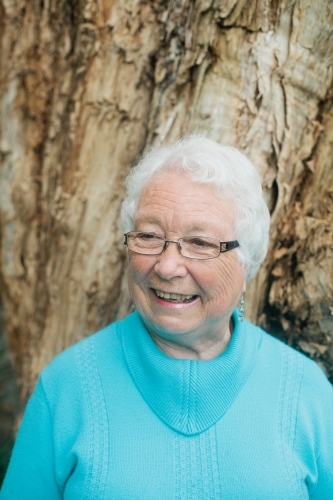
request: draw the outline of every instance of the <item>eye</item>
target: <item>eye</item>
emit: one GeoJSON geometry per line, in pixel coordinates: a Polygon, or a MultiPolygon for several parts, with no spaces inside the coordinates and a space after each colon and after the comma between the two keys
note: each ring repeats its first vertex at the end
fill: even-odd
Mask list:
{"type": "Polygon", "coordinates": [[[186,238],[186,242],[193,247],[200,248],[216,248],[217,246],[215,241],[212,241],[212,239],[196,237],[192,237],[194,238],[186,238]]]}
{"type": "Polygon", "coordinates": [[[161,237],[153,233],[144,232],[140,232],[138,233],[137,234],[137,238],[139,238],[143,240],[151,240],[155,238],[159,238],[161,237]]]}
{"type": "Polygon", "coordinates": [[[159,245],[164,244],[164,237],[160,235],[154,233],[148,232],[139,232],[135,233],[135,238],[137,242],[142,244],[149,245],[159,245]]]}
{"type": "Polygon", "coordinates": [[[204,240],[199,238],[195,238],[190,241],[191,244],[199,247],[205,247],[209,244],[204,240]]]}

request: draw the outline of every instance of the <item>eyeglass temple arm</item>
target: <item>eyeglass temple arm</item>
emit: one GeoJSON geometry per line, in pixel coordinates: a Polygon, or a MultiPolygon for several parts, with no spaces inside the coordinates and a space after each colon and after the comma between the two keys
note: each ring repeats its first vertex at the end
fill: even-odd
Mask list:
{"type": "Polygon", "coordinates": [[[220,242],[220,251],[221,253],[226,252],[235,248],[239,247],[239,243],[236,239],[235,241],[227,242],[220,242]]]}

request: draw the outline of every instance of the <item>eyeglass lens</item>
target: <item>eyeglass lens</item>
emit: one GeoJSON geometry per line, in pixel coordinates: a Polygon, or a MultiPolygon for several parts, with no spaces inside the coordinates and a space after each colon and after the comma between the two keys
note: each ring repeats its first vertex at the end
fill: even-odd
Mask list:
{"type": "MultiPolygon", "coordinates": [[[[220,241],[214,238],[193,236],[191,237],[185,237],[173,242],[178,244],[181,254],[186,257],[202,259],[216,258],[220,253],[220,241]]],[[[157,235],[153,233],[132,232],[127,234],[127,244],[130,250],[138,253],[156,255],[162,253],[165,247],[169,244],[169,240],[165,240],[162,236],[157,235]]]]}

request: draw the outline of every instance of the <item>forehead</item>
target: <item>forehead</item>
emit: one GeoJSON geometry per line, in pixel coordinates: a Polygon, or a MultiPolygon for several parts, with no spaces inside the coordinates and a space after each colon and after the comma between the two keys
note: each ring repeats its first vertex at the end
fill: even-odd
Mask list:
{"type": "Polygon", "coordinates": [[[144,189],[140,199],[135,219],[135,224],[148,223],[166,226],[164,229],[175,231],[179,229],[199,230],[203,231],[228,229],[228,233],[233,228],[235,216],[235,208],[232,200],[223,199],[214,186],[192,181],[188,175],[182,172],[174,171],[164,171],[155,175],[144,189]]]}

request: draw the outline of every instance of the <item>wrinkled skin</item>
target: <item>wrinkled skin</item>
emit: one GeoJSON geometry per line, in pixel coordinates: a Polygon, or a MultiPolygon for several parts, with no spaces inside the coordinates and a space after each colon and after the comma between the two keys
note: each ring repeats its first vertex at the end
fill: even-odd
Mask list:
{"type": "MultiPolygon", "coordinates": [[[[183,257],[180,253],[176,244],[171,243],[161,255],[155,256],[142,255],[129,251],[129,286],[133,302],[143,319],[155,342],[164,352],[173,357],[195,359],[210,359],[220,354],[227,347],[231,333],[231,315],[246,287],[245,275],[239,265],[236,251],[232,250],[222,254],[217,258],[208,260],[196,260],[183,257]],[[193,300],[187,301],[164,299],[157,296],[154,290],[193,296],[193,300]]],[[[212,186],[192,182],[184,173],[175,171],[171,172],[164,171],[156,175],[146,186],[140,200],[134,224],[134,230],[152,232],[162,235],[167,239],[174,240],[186,236],[207,236],[217,238],[221,241],[234,240],[234,220],[235,214],[233,202],[229,200],[223,200],[212,186]]]]}

